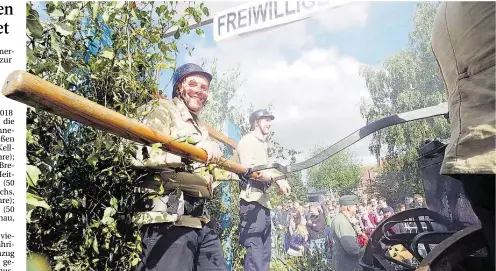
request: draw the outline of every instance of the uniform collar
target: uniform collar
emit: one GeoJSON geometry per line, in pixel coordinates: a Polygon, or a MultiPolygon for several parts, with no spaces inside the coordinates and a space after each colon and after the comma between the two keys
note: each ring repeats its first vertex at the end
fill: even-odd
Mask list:
{"type": "Polygon", "coordinates": [[[176,97],[174,99],[173,97],[173,102],[176,106],[181,116],[182,120],[186,122],[192,120],[190,121],[195,121],[195,119],[185,104],[182,100],[176,97]]]}

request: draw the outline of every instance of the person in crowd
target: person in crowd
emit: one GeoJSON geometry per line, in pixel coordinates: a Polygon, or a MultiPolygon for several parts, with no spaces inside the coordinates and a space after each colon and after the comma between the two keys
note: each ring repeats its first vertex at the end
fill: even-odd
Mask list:
{"type": "Polygon", "coordinates": [[[341,197],[339,201],[340,206],[340,213],[334,218],[331,226],[333,242],[332,255],[333,263],[335,271],[351,271],[360,270],[361,268],[359,264],[359,258],[363,251],[358,241],[358,234],[350,220],[356,214],[359,202],[357,195],[346,195],[341,197]]]}
{"type": "Polygon", "coordinates": [[[287,203],[287,218],[286,223],[284,226],[282,233],[284,236],[284,251],[287,251],[289,247],[290,241],[290,237],[291,237],[290,233],[292,229],[294,221],[293,215],[294,217],[294,203],[295,202],[291,201],[287,203]]]}
{"type": "Polygon", "coordinates": [[[282,205],[277,205],[273,210],[271,213],[273,213],[274,226],[277,227],[279,224],[280,217],[282,212],[282,205]]]}
{"type": "Polygon", "coordinates": [[[315,206],[319,209],[317,210],[321,213],[323,213],[323,207],[319,204],[315,204],[315,206]]]}
{"type": "Polygon", "coordinates": [[[366,208],[362,205],[358,205],[358,207],[357,214],[355,216],[358,221],[358,223],[362,229],[365,229],[365,224],[363,224],[362,217],[365,212],[366,214],[366,208]]]}
{"type": "Polygon", "coordinates": [[[340,210],[340,206],[337,202],[334,206],[334,215],[335,217],[338,213],[339,215],[340,210]]]}
{"type": "Polygon", "coordinates": [[[375,208],[378,208],[378,199],[376,197],[372,197],[371,199],[370,197],[369,204],[371,205],[375,208]]]}
{"type": "Polygon", "coordinates": [[[405,197],[405,206],[407,210],[412,209],[413,207],[413,198],[411,197],[405,197]]]}
{"type": "Polygon", "coordinates": [[[329,200],[327,200],[323,208],[324,212],[324,214],[326,222],[326,226],[329,227],[331,223],[333,216],[334,218],[333,210],[334,212],[332,202],[329,200]]]}
{"type": "MultiPolygon", "coordinates": [[[[404,223],[400,223],[398,226],[398,233],[407,233],[407,231],[405,227],[407,225],[404,223]]],[[[397,205],[396,209],[396,213],[397,213],[401,212],[406,211],[406,205],[401,203],[397,205]]]]}
{"type": "Polygon", "coordinates": [[[426,208],[426,203],[425,205],[424,199],[421,195],[417,194],[415,194],[413,198],[413,208],[426,208]]]}
{"type": "Polygon", "coordinates": [[[333,210],[335,210],[335,214],[339,213],[339,210],[338,201],[334,200],[332,202],[333,206],[333,210]]]}
{"type": "Polygon", "coordinates": [[[305,216],[306,211],[305,207],[301,205],[299,205],[297,209],[297,211],[301,216],[302,221],[306,224],[307,222],[306,214],[305,216]]]}
{"type": "Polygon", "coordinates": [[[279,221],[281,228],[287,228],[289,225],[289,221],[291,213],[290,210],[289,203],[285,203],[283,206],[282,211],[281,210],[279,221]]]}
{"type": "Polygon", "coordinates": [[[294,201],[292,206],[293,210],[298,210],[298,212],[301,208],[301,206],[299,202],[298,201],[294,201]]]}
{"type": "Polygon", "coordinates": [[[384,210],[388,208],[392,208],[386,203],[388,202],[384,199],[380,199],[382,200],[379,200],[379,214],[381,217],[381,221],[387,218],[384,217],[384,210]]]}
{"type": "MultiPolygon", "coordinates": [[[[390,229],[393,233],[400,233],[404,232],[404,230],[403,223],[399,223],[391,226],[390,229]]],[[[384,220],[389,218],[390,217],[394,214],[394,212],[393,208],[389,207],[385,207],[387,208],[383,208],[382,211],[384,215],[384,220]]]]}
{"type": "Polygon", "coordinates": [[[375,220],[375,216],[373,212],[373,207],[370,205],[366,206],[362,206],[363,208],[363,212],[361,218],[362,223],[364,227],[365,234],[369,237],[370,237],[376,227],[375,220]]]}
{"type": "Polygon", "coordinates": [[[406,210],[406,208],[405,204],[397,204],[396,211],[397,212],[402,212],[406,210]]]}
{"type": "Polygon", "coordinates": [[[394,210],[390,207],[389,206],[387,207],[381,209],[381,210],[383,214],[383,218],[384,220],[389,218],[390,217],[394,214],[394,210]]]}
{"type": "Polygon", "coordinates": [[[291,213],[291,215],[289,223],[288,231],[290,235],[295,231],[298,224],[299,223],[302,221],[302,218],[300,213],[297,208],[292,208],[291,213]]]}
{"type": "Polygon", "coordinates": [[[325,229],[325,220],[324,215],[320,212],[318,207],[314,205],[309,207],[310,215],[307,221],[307,225],[309,234],[310,250],[311,253],[314,253],[315,250],[322,250],[323,252],[326,240],[325,229]]]}
{"type": "Polygon", "coordinates": [[[331,252],[332,244],[332,235],[330,227],[332,222],[332,220],[334,217],[333,211],[333,207],[334,207],[331,200],[327,200],[324,206],[323,207],[324,212],[323,213],[325,218],[326,224],[325,229],[326,243],[325,250],[327,260],[332,258],[332,250],[331,252]]]}
{"type": "Polygon", "coordinates": [[[373,209],[374,215],[378,222],[379,221],[383,218],[380,215],[380,207],[378,203],[378,201],[376,197],[372,197],[369,202],[369,204],[373,209]]]}
{"type": "Polygon", "coordinates": [[[372,224],[374,228],[380,223],[380,217],[377,213],[377,207],[371,204],[369,204],[368,207],[368,216],[369,220],[372,224]]]}
{"type": "Polygon", "coordinates": [[[309,233],[306,226],[302,221],[302,216],[297,212],[294,219],[294,230],[291,232],[290,237],[289,247],[287,251],[288,255],[293,256],[303,256],[305,252],[309,238],[309,233]]]}
{"type": "MultiPolygon", "coordinates": [[[[277,235],[278,215],[279,211],[280,213],[281,207],[280,205],[274,209],[270,211],[271,225],[270,230],[271,228],[271,232],[270,234],[275,238],[271,238],[271,251],[277,253],[276,247],[277,241],[277,235]]],[[[273,252],[271,256],[273,257],[275,256],[273,252]]]]}
{"type": "Polygon", "coordinates": [[[304,216],[306,220],[308,220],[311,214],[310,211],[310,205],[311,204],[307,203],[303,205],[304,209],[304,216]]]}
{"type": "Polygon", "coordinates": [[[362,205],[360,205],[359,204],[358,209],[356,216],[356,220],[357,219],[359,224],[362,229],[365,229],[365,225],[362,220],[363,215],[366,213],[366,207],[362,205]]]}
{"type": "Polygon", "coordinates": [[[289,225],[291,214],[290,207],[290,203],[284,203],[282,209],[279,214],[277,221],[278,221],[277,230],[277,238],[279,243],[285,243],[286,241],[286,233],[289,227],[289,225]]]}

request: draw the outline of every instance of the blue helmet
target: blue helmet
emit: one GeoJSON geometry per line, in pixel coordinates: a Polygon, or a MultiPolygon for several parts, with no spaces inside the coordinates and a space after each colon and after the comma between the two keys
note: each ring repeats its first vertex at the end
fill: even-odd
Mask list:
{"type": "Polygon", "coordinates": [[[187,63],[177,68],[173,75],[173,89],[172,96],[173,98],[177,96],[177,89],[179,84],[186,76],[194,74],[200,74],[206,77],[209,82],[209,84],[212,79],[212,75],[206,72],[198,65],[191,63],[187,63]]]}

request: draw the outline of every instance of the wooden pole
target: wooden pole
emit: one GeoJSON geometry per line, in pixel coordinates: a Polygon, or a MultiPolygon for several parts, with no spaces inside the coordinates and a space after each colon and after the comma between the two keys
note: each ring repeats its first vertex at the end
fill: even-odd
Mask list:
{"type": "MultiPolygon", "coordinates": [[[[149,145],[161,142],[163,150],[198,162],[206,163],[207,157],[207,153],[203,150],[187,143],[178,142],[168,134],[159,131],[110,109],[89,100],[85,98],[24,71],[14,71],[7,77],[2,89],[2,94],[8,98],[51,113],[63,117],[76,121],[84,125],[90,126],[130,140],[136,142],[149,145]]],[[[248,168],[233,162],[222,157],[220,162],[216,165],[221,168],[234,173],[242,174],[247,172],[248,168]]],[[[260,181],[270,182],[271,178],[261,178],[259,172],[254,172],[251,177],[260,181]]]]}

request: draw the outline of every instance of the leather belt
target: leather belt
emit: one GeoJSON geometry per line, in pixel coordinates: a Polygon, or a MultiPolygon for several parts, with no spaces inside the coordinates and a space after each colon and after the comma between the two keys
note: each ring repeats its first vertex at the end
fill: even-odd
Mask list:
{"type": "Polygon", "coordinates": [[[178,193],[174,191],[166,195],[158,195],[150,194],[139,198],[136,202],[135,207],[135,211],[140,212],[165,212],[169,214],[175,214],[188,215],[194,217],[199,217],[204,216],[206,211],[205,204],[205,199],[201,198],[192,197],[184,194],[182,199],[176,194],[178,193]]]}

